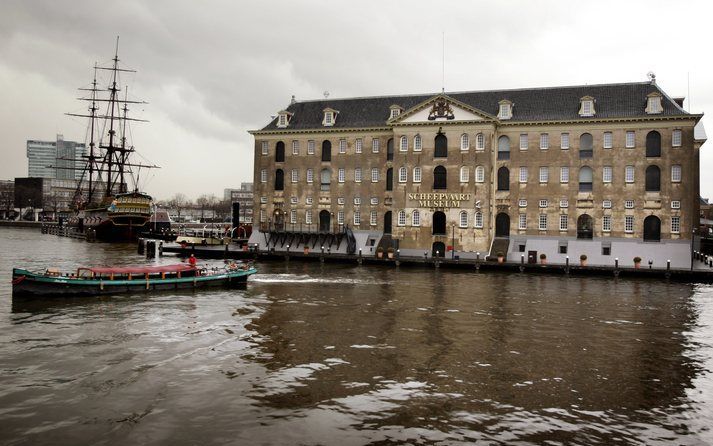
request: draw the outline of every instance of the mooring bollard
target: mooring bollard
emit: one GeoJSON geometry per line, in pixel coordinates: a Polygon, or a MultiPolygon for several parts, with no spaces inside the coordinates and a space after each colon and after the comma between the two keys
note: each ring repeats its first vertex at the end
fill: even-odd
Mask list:
{"type": "Polygon", "coordinates": [[[288,263],[290,259],[290,246],[288,243],[286,246],[286,252],[285,259],[288,263]]]}
{"type": "Polygon", "coordinates": [[[615,258],[615,269],[618,269],[619,265],[619,259],[617,258],[615,258]]]}
{"type": "Polygon", "coordinates": [[[652,269],[653,261],[651,260],[648,261],[649,269],[652,269]]]}
{"type": "Polygon", "coordinates": [[[565,273],[568,274],[569,274],[569,256],[566,256],[565,273]]]}
{"type": "Polygon", "coordinates": [[[476,261],[477,263],[480,259],[480,252],[476,252],[476,261]]]}
{"type": "Polygon", "coordinates": [[[671,260],[669,258],[667,261],[667,271],[670,271],[671,264],[671,260]]]}

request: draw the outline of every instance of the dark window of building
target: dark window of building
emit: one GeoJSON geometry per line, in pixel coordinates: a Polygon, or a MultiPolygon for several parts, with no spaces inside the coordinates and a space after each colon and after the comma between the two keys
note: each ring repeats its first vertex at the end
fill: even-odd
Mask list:
{"type": "Polygon", "coordinates": [[[509,191],[509,169],[504,166],[498,169],[497,176],[497,191],[509,191]]]}
{"type": "Polygon", "coordinates": [[[328,191],[330,189],[331,179],[331,171],[328,169],[322,169],[320,175],[320,190],[324,191],[328,191]]]}
{"type": "Polygon", "coordinates": [[[559,245],[559,253],[562,254],[567,254],[567,248],[569,248],[565,245],[561,245],[560,247],[559,245]]]}
{"type": "Polygon", "coordinates": [[[521,244],[519,245],[518,246],[518,251],[521,252],[525,252],[526,245],[525,244],[521,244]]]}
{"type": "Polygon", "coordinates": [[[583,133],[580,137],[580,146],[579,151],[580,159],[585,159],[593,157],[593,138],[591,134],[587,133],[583,133]]]}
{"type": "Polygon", "coordinates": [[[583,214],[577,218],[577,239],[593,239],[593,218],[587,214],[583,214]]]}
{"type": "Polygon", "coordinates": [[[498,147],[497,160],[510,160],[510,140],[508,136],[503,135],[499,137],[498,142],[498,147]]]}
{"type": "Polygon", "coordinates": [[[448,157],[447,150],[447,137],[440,130],[435,138],[435,146],[434,157],[438,158],[439,157],[448,157]]]}
{"type": "Polygon", "coordinates": [[[393,189],[393,168],[388,168],[386,174],[386,191],[392,191],[393,189]]]}
{"type": "Polygon", "coordinates": [[[589,192],[593,190],[593,171],[589,166],[585,166],[580,169],[579,174],[579,192],[589,192]]]}
{"type": "Polygon", "coordinates": [[[652,131],[647,134],[646,139],[646,157],[661,157],[661,136],[659,132],[655,131],[652,131]]]}
{"type": "Polygon", "coordinates": [[[441,166],[436,166],[433,172],[434,178],[433,189],[447,189],[447,172],[445,167],[441,166]]]}
{"type": "Polygon", "coordinates": [[[611,255],[611,247],[609,246],[603,246],[602,249],[602,255],[607,256],[611,255]]]}
{"type": "Polygon", "coordinates": [[[509,237],[510,225],[510,218],[508,214],[504,213],[500,213],[496,215],[495,230],[495,237],[509,237]]]}
{"type": "Polygon", "coordinates": [[[661,222],[659,218],[653,215],[647,216],[644,221],[644,233],[643,235],[644,241],[660,241],[661,222]]]}
{"type": "Polygon", "coordinates": [[[275,191],[280,191],[284,190],[284,173],[282,169],[277,169],[275,174],[275,178],[274,187],[275,191]]]}
{"type": "Polygon", "coordinates": [[[393,138],[390,138],[387,142],[387,151],[386,153],[387,157],[387,161],[392,161],[394,157],[394,143],[393,138]]]}
{"type": "Polygon", "coordinates": [[[329,140],[325,140],[322,144],[322,148],[321,161],[325,161],[327,162],[331,161],[331,143],[329,140]]]}
{"type": "Polygon", "coordinates": [[[433,215],[432,234],[435,235],[446,235],[446,217],[444,212],[440,211],[436,211],[433,215]]]}
{"type": "Polygon", "coordinates": [[[283,141],[278,141],[276,145],[275,156],[275,161],[278,162],[284,162],[285,160],[285,145],[283,141]]]}
{"type": "Polygon", "coordinates": [[[330,212],[326,210],[322,210],[319,214],[319,227],[320,232],[329,232],[330,230],[331,217],[330,212]]]}
{"type": "Polygon", "coordinates": [[[648,192],[660,192],[660,169],[657,165],[652,165],[647,167],[645,174],[645,190],[648,192]]]}

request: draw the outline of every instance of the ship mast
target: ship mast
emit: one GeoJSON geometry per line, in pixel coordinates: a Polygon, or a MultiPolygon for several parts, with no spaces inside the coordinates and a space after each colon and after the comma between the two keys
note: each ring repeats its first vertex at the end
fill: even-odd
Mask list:
{"type": "Polygon", "coordinates": [[[95,124],[97,107],[96,102],[97,82],[96,78],[97,66],[95,62],[94,75],[92,83],[92,92],[90,110],[90,134],[89,143],[90,147],[89,162],[89,175],[88,194],[87,203],[90,204],[92,203],[94,184],[93,186],[94,172],[94,165],[95,161],[94,152],[95,145],[94,138],[95,124]]]}
{"type": "Polygon", "coordinates": [[[116,148],[114,145],[114,137],[116,132],[114,128],[116,101],[116,95],[119,90],[117,86],[118,62],[118,52],[119,36],[117,36],[116,45],[115,56],[113,60],[112,80],[109,89],[110,93],[109,104],[109,123],[110,127],[109,132],[109,142],[108,146],[103,146],[107,151],[107,181],[105,197],[107,199],[113,195],[113,188],[112,169],[116,148]]]}

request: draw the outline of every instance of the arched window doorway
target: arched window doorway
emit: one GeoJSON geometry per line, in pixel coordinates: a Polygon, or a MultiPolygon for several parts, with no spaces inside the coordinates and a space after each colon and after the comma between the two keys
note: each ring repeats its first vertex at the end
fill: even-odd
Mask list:
{"type": "Polygon", "coordinates": [[[324,191],[328,191],[330,189],[331,179],[331,172],[330,170],[326,168],[321,170],[320,177],[320,190],[324,191]]]}
{"type": "Polygon", "coordinates": [[[444,243],[442,242],[434,242],[432,245],[432,257],[445,257],[445,250],[446,248],[444,243]]]}
{"type": "Polygon", "coordinates": [[[660,192],[660,169],[657,165],[652,165],[648,166],[645,172],[645,191],[650,192],[660,192]]]}
{"type": "Polygon", "coordinates": [[[322,232],[330,232],[331,217],[330,212],[326,210],[322,210],[319,214],[319,231],[322,232]]]}
{"type": "Polygon", "coordinates": [[[393,168],[388,168],[386,174],[386,191],[392,191],[393,189],[393,168]]]}
{"type": "Polygon", "coordinates": [[[274,211],[273,215],[274,225],[274,229],[275,231],[279,231],[284,230],[284,213],[280,210],[278,209],[274,211]]]}
{"type": "Polygon", "coordinates": [[[585,166],[580,169],[579,174],[579,192],[591,192],[593,189],[593,171],[589,166],[585,166]]]}
{"type": "Polygon", "coordinates": [[[593,239],[593,228],[594,224],[593,219],[589,214],[583,214],[577,218],[577,239],[593,239]]]}
{"type": "Polygon", "coordinates": [[[433,189],[447,189],[447,172],[445,167],[441,166],[435,166],[433,173],[434,178],[433,189]]]}
{"type": "Polygon", "coordinates": [[[285,160],[285,145],[283,141],[278,141],[276,145],[275,156],[275,161],[278,162],[284,162],[285,160]]]}
{"type": "Polygon", "coordinates": [[[510,140],[508,136],[502,135],[498,140],[498,147],[497,160],[510,160],[510,140]]]}
{"type": "Polygon", "coordinates": [[[284,189],[284,173],[282,169],[277,169],[275,175],[274,190],[277,191],[283,191],[284,189]]]}
{"type": "Polygon", "coordinates": [[[384,234],[391,234],[392,232],[392,213],[391,211],[387,211],[384,215],[384,234]]]}
{"type": "Polygon", "coordinates": [[[322,146],[321,161],[323,161],[327,162],[331,161],[331,143],[329,140],[325,140],[324,142],[323,140],[322,146]]]}
{"type": "Polygon", "coordinates": [[[593,158],[593,138],[591,134],[587,133],[583,133],[580,137],[580,147],[579,151],[580,159],[593,158]]]}
{"type": "Polygon", "coordinates": [[[392,161],[394,157],[394,143],[393,138],[389,138],[387,142],[387,151],[386,156],[387,154],[387,161],[392,161]]]}
{"type": "Polygon", "coordinates": [[[661,157],[661,134],[657,131],[652,131],[647,134],[646,141],[646,157],[661,157]]]}
{"type": "Polygon", "coordinates": [[[510,227],[510,218],[508,214],[504,213],[500,213],[496,215],[495,230],[495,237],[509,237],[510,227]]]}
{"type": "Polygon", "coordinates": [[[441,157],[448,157],[447,150],[447,138],[443,132],[439,131],[435,138],[434,142],[435,146],[434,157],[438,158],[441,157]]]}
{"type": "Polygon", "coordinates": [[[661,225],[660,219],[654,215],[650,215],[644,219],[644,226],[643,237],[644,241],[660,241],[661,225]]]}
{"type": "Polygon", "coordinates": [[[509,191],[509,168],[503,166],[498,169],[497,176],[497,191],[509,191]]]}
{"type": "Polygon", "coordinates": [[[444,212],[440,211],[436,211],[433,215],[432,232],[433,235],[446,235],[446,217],[444,212]]]}

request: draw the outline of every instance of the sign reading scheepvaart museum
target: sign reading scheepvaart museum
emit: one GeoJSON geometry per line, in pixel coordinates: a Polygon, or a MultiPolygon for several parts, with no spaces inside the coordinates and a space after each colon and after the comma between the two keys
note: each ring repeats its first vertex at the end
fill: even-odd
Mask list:
{"type": "Polygon", "coordinates": [[[471,201],[472,194],[468,193],[408,193],[406,198],[410,201],[417,201],[419,205],[411,204],[412,207],[431,208],[459,208],[464,207],[465,203],[471,201]]]}

